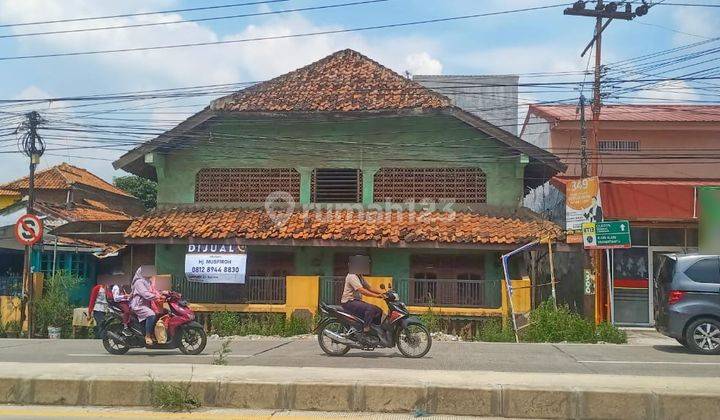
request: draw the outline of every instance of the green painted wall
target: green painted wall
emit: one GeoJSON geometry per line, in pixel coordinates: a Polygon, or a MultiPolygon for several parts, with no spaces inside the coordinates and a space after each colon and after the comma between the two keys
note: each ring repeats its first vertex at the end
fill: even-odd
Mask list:
{"type": "Polygon", "coordinates": [[[364,187],[363,202],[368,205],[372,199],[372,175],[379,167],[479,167],[486,173],[488,189],[487,203],[496,205],[515,207],[519,206],[523,185],[523,167],[518,156],[510,156],[507,148],[456,119],[446,116],[413,116],[409,117],[381,117],[336,121],[299,121],[226,119],[216,122],[196,135],[203,139],[194,145],[179,149],[163,157],[158,155],[155,161],[158,177],[158,202],[163,204],[190,203],[194,201],[195,176],[200,169],[208,167],[292,167],[301,171],[301,202],[310,202],[310,178],[313,167],[358,168],[364,170],[364,187]]]}

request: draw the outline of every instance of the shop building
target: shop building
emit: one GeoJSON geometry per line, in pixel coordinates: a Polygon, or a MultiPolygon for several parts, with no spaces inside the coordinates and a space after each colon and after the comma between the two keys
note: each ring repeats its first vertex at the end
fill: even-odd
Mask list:
{"type": "MultiPolygon", "coordinates": [[[[653,277],[660,254],[694,252],[698,250],[700,209],[697,191],[703,187],[720,185],[720,161],[716,153],[720,131],[720,107],[699,105],[607,105],[602,108],[596,146],[590,145],[589,161],[597,163],[604,220],[629,220],[631,225],[632,248],[611,250],[604,254],[596,285],[597,294],[596,309],[598,320],[608,319],[618,325],[635,326],[648,326],[653,324],[653,277]]],[[[526,205],[565,227],[565,190],[567,183],[580,178],[580,132],[579,115],[575,105],[530,105],[521,136],[524,140],[559,155],[567,166],[566,171],[553,177],[549,182],[533,190],[526,198],[526,205]]],[[[576,258],[568,262],[574,281],[582,285],[582,259],[576,258]]]]}

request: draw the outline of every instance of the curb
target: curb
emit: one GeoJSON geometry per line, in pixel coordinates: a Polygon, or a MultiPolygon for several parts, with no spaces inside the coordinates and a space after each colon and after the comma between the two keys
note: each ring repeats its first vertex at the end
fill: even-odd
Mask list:
{"type": "MultiPolygon", "coordinates": [[[[190,389],[205,406],[218,408],[323,411],[350,411],[410,413],[420,411],[427,413],[495,417],[531,418],[632,419],[716,419],[720,408],[720,395],[714,393],[702,394],[665,391],[619,390],[556,387],[527,387],[511,385],[493,385],[470,387],[422,384],[414,385],[334,384],[315,382],[273,382],[192,380],[190,389]]],[[[48,377],[24,378],[9,378],[0,378],[0,403],[23,405],[41,404],[45,405],[150,406],[148,379],[102,379],[92,378],[56,379],[48,377]]],[[[188,382],[156,380],[158,382],[181,385],[188,382]]]]}

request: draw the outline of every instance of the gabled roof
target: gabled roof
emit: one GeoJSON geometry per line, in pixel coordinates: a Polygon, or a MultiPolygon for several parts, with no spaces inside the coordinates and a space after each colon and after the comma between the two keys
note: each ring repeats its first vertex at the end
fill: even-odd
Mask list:
{"type": "MultiPolygon", "coordinates": [[[[625,104],[623,105],[603,105],[600,115],[600,121],[648,122],[720,122],[720,105],[686,105],[682,104],[642,105],[625,104]]],[[[579,121],[580,116],[575,105],[530,105],[528,114],[533,113],[544,118],[556,121],[579,121]]],[[[587,120],[591,119],[592,111],[588,106],[585,112],[587,120]]]]}
{"type": "Polygon", "coordinates": [[[437,109],[446,108],[451,105],[448,98],[398,74],[354,50],[344,49],[299,69],[216,100],[212,102],[210,109],[214,111],[267,112],[310,112],[314,111],[329,112],[370,111],[397,109],[437,109]]]}
{"type": "MultiPolygon", "coordinates": [[[[124,196],[131,197],[131,195],[107,182],[99,177],[84,169],[76,167],[67,163],[63,163],[45,170],[37,172],[35,176],[34,187],[40,189],[52,189],[63,190],[68,189],[74,184],[86,185],[98,189],[124,196]]],[[[29,177],[25,177],[0,186],[0,190],[9,190],[18,192],[29,188],[29,177]]]]}
{"type": "Polygon", "coordinates": [[[535,239],[560,237],[562,229],[551,222],[529,218],[509,217],[497,217],[473,213],[458,213],[452,214],[440,212],[426,213],[410,211],[392,212],[373,212],[356,213],[346,209],[328,213],[318,210],[312,210],[307,213],[295,212],[286,220],[281,223],[274,223],[265,210],[219,209],[160,210],[135,219],[125,233],[127,239],[156,241],[160,239],[175,240],[201,239],[205,240],[296,241],[332,241],[365,242],[370,246],[412,246],[417,243],[435,243],[449,246],[456,245],[502,245],[521,244],[535,239]]]}
{"type": "Polygon", "coordinates": [[[448,98],[398,74],[356,51],[345,49],[337,52],[305,67],[216,100],[207,107],[172,129],[126,153],[113,163],[114,167],[151,179],[156,179],[155,169],[144,161],[143,156],[154,151],[166,152],[188,142],[200,141],[202,137],[189,133],[202,129],[216,119],[223,117],[232,118],[269,119],[295,115],[307,118],[328,116],[341,118],[362,115],[448,115],[460,120],[514,150],[530,157],[530,163],[526,169],[528,187],[540,185],[551,176],[566,169],[557,156],[522,140],[517,136],[451,104],[448,98]]]}
{"type": "Polygon", "coordinates": [[[114,221],[131,221],[133,217],[121,211],[104,208],[99,208],[87,205],[79,204],[74,204],[69,207],[65,204],[61,204],[45,202],[36,202],[38,212],[49,214],[69,222],[74,222],[78,221],[87,222],[114,221]]]}

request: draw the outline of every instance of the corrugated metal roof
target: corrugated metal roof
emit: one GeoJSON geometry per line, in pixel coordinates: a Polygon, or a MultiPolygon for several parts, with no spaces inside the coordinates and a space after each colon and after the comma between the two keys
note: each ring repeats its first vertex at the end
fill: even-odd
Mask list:
{"type": "MultiPolygon", "coordinates": [[[[601,110],[601,121],[661,122],[720,122],[720,106],[712,105],[684,105],[680,104],[652,105],[604,105],[601,110]]],[[[543,117],[560,121],[579,121],[579,114],[575,105],[530,105],[529,112],[543,117]]],[[[591,109],[586,107],[586,119],[590,121],[592,113],[591,109]]]]}

